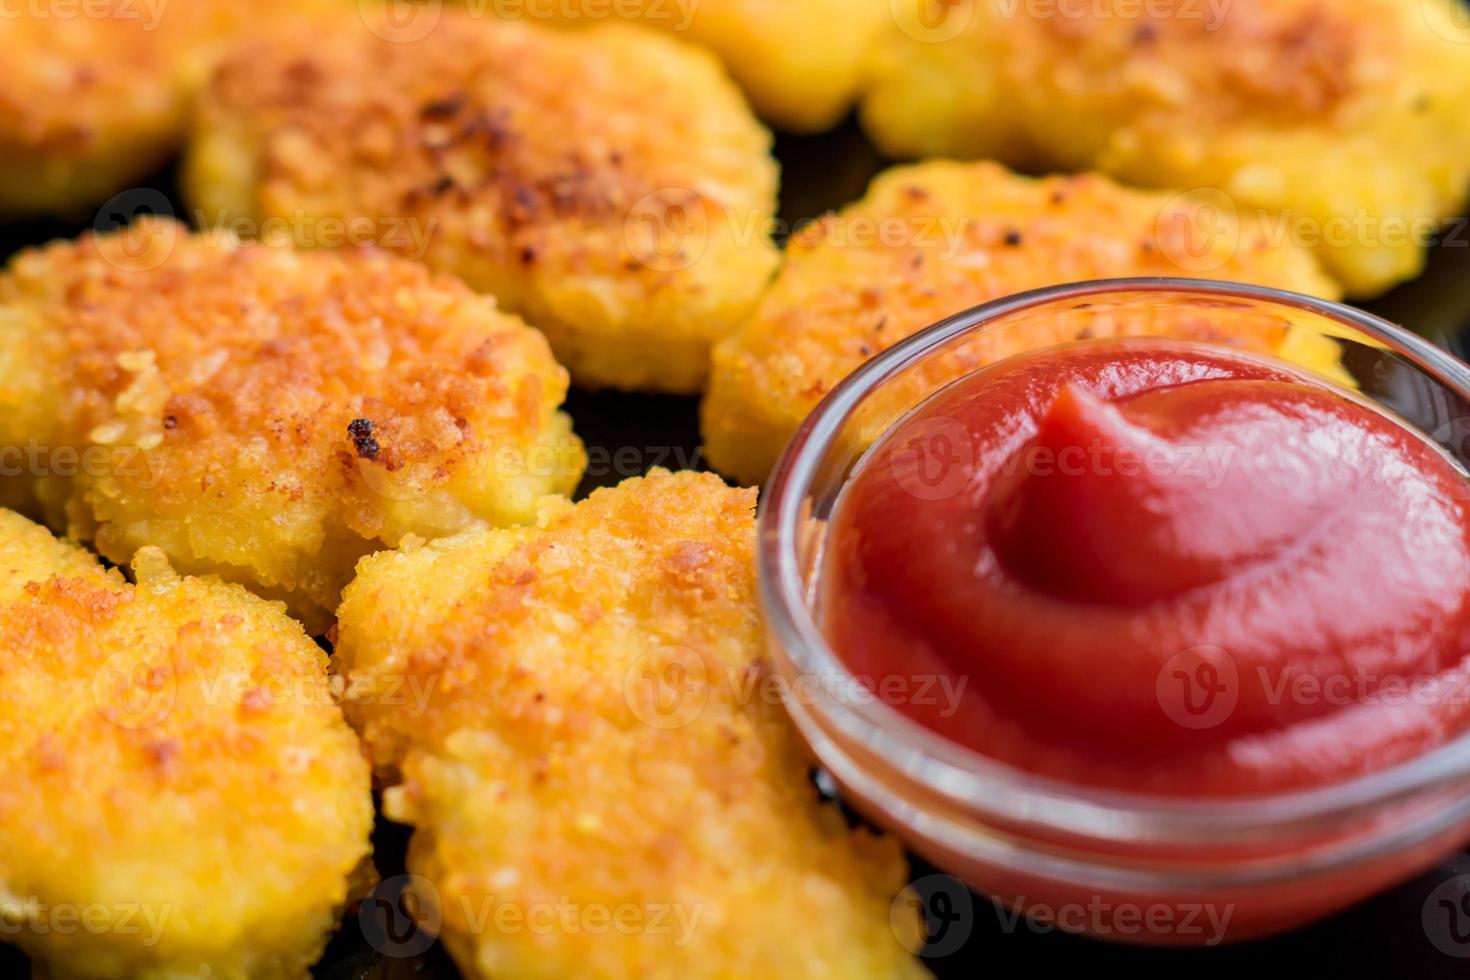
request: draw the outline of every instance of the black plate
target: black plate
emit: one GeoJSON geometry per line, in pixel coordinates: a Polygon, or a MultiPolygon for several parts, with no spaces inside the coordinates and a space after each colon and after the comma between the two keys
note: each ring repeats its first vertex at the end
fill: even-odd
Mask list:
{"type": "MultiPolygon", "coordinates": [[[[914,876],[928,905],[932,941],[926,961],[939,978],[1040,975],[1063,969],[1077,976],[1107,970],[1138,978],[1273,976],[1285,969],[1305,969],[1334,978],[1470,978],[1470,854],[1459,854],[1419,878],[1314,926],[1272,939],[1217,949],[1159,950],[1100,943],[1031,926],[984,897],[963,891],[931,868],[915,865],[914,876]]],[[[676,468],[701,466],[695,399],[574,392],[567,404],[593,459],[580,493],[639,474],[653,466],[676,468]]],[[[438,945],[408,957],[384,956],[380,948],[401,949],[403,923],[393,903],[395,876],[401,876],[406,830],[380,821],[375,854],[385,881],[363,914],[351,913],[315,973],[325,980],[393,980],[410,977],[450,980],[458,975],[438,945]],[[396,935],[394,942],[383,942],[385,927],[396,935]]],[[[780,137],[776,149],[783,166],[782,223],[785,228],[856,199],[885,163],[851,122],[820,137],[780,137]]],[[[1470,349],[1470,229],[1456,224],[1434,248],[1426,275],[1363,307],[1416,330],[1462,356],[1470,349]]],[[[120,214],[164,207],[185,215],[169,172],[148,187],[124,196],[113,211],[94,220],[109,228],[120,214]]],[[[88,229],[94,218],[74,222],[39,222],[0,227],[0,259],[24,246],[88,229]]],[[[24,960],[0,946],[0,976],[22,975],[24,960]]]]}

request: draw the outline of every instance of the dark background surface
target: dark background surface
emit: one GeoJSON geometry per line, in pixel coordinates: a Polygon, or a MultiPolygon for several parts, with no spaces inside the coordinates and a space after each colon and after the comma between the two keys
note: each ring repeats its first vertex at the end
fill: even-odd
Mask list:
{"type": "MultiPolygon", "coordinates": [[[[1199,950],[1157,950],[1100,943],[1021,925],[1007,929],[1012,917],[981,896],[969,896],[968,908],[945,888],[931,897],[932,953],[926,961],[939,978],[1120,972],[1127,977],[1236,977],[1306,972],[1332,978],[1470,978],[1470,854],[1459,854],[1415,880],[1312,927],[1271,939],[1238,946],[1199,950]],[[1459,909],[1438,906],[1446,886],[1459,901],[1459,909]]],[[[573,392],[567,406],[594,459],[582,491],[616,483],[653,465],[699,465],[697,401],[685,398],[573,392]]],[[[820,137],[779,137],[777,151],[783,166],[782,220],[788,225],[860,198],[869,179],[885,164],[851,123],[820,137]]],[[[1363,307],[1414,329],[1464,357],[1470,346],[1470,230],[1461,229],[1434,248],[1426,275],[1363,307]]],[[[437,945],[412,958],[383,956],[367,938],[378,930],[351,912],[318,969],[317,976],[337,980],[456,977],[454,969],[437,945]]],[[[113,227],[118,215],[156,209],[163,200],[183,216],[171,173],[162,173],[148,188],[127,194],[107,213],[70,222],[40,222],[0,227],[0,259],[25,246],[97,226],[113,227]]],[[[405,829],[383,823],[378,832],[377,861],[385,880],[378,894],[392,899],[407,837],[405,829]]],[[[0,977],[25,976],[25,960],[0,946],[0,977]]],[[[934,870],[916,866],[915,876],[931,893],[934,870]]]]}

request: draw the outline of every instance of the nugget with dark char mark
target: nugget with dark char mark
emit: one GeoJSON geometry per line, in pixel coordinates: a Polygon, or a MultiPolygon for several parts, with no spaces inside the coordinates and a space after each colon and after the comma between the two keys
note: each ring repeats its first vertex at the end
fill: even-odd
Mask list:
{"type": "Polygon", "coordinates": [[[0,278],[0,444],[30,456],[9,491],[22,484],[48,522],[123,564],[142,546],[158,545],[182,571],[217,574],[286,601],[315,628],[323,628],[359,556],[398,543],[406,533],[435,538],[482,523],[516,523],[532,519],[539,496],[572,490],[585,463],[581,447],[559,409],[568,381],[541,336],[450,276],[434,276],[415,263],[374,251],[311,252],[195,236],[173,222],[146,220],[115,236],[86,236],[20,254],[0,278]]]}
{"type": "Polygon", "coordinates": [[[1159,0],[1146,4],[1115,0],[1037,7],[1000,0],[957,0],[923,23],[906,3],[902,27],[889,30],[876,55],[862,116],[875,141],[892,155],[987,157],[1030,168],[1103,171],[1144,187],[1216,188],[1223,209],[1270,214],[1280,236],[1312,248],[1351,296],[1371,296],[1422,271],[1424,251],[1439,220],[1461,213],[1470,183],[1470,28],[1460,0],[1159,0]]]}
{"type": "Polygon", "coordinates": [[[38,960],[38,974],[55,978],[208,977],[296,980],[318,959],[368,856],[373,815],[369,768],[333,697],[324,654],[278,606],[218,580],[177,577],[157,549],[144,550],[135,564],[138,586],[13,513],[0,511],[0,767],[0,915],[4,937],[38,960]]]}
{"type": "Polygon", "coordinates": [[[409,859],[425,901],[442,916],[444,941],[466,975],[504,980],[722,980],[737,977],[911,980],[928,975],[899,941],[915,942],[919,923],[906,904],[890,911],[905,883],[905,865],[896,842],[849,828],[836,806],[821,802],[809,776],[811,760],[771,684],[756,600],[754,491],[729,489],[713,475],[657,471],[579,502],[549,501],[535,528],[477,532],[367,558],[342,604],[337,664],[351,690],[375,691],[394,681],[431,693],[424,711],[349,700],[349,712],[390,785],[383,800],[388,816],[416,826],[409,859]]]}
{"type": "Polygon", "coordinates": [[[535,25],[454,15],[446,9],[432,32],[416,40],[388,40],[365,30],[356,18],[323,20],[302,37],[243,45],[223,66],[203,98],[184,176],[189,195],[209,223],[245,219],[259,227],[281,225],[303,245],[331,245],[320,229],[333,222],[366,222],[380,230],[380,243],[461,276],[543,330],[579,385],[679,392],[698,391],[707,373],[709,348],[749,311],[778,261],[769,237],[778,175],[766,133],[710,53],[650,31],[615,23],[572,33],[535,25]]]}

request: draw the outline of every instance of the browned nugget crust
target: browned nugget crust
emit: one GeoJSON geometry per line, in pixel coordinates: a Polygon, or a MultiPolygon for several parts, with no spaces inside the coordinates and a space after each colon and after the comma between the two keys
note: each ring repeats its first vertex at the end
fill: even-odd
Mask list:
{"type": "Polygon", "coordinates": [[[752,306],[778,261],[769,237],[777,179],[769,138],[710,54],[656,33],[616,24],[575,32],[445,13],[430,34],[414,41],[385,40],[353,18],[327,21],[299,38],[243,46],[223,65],[202,101],[186,168],[186,188],[206,223],[244,218],[257,225],[281,224],[303,245],[331,245],[322,229],[336,220],[362,219],[382,244],[459,275],[542,329],[579,384],[689,392],[699,389],[708,370],[708,348],[752,306]]]}
{"type": "Polygon", "coordinates": [[[187,103],[228,39],[244,28],[260,29],[280,23],[309,8],[347,7],[349,0],[259,0],[245,5],[228,0],[30,0],[12,5],[0,22],[0,217],[72,212],[95,204],[160,166],[183,140],[187,103]]]}
{"type": "Polygon", "coordinates": [[[1050,170],[1100,170],[1140,186],[1220,188],[1239,209],[1282,212],[1293,235],[1313,247],[1350,295],[1372,295],[1419,273],[1436,220],[1461,213],[1470,184],[1470,28],[1459,0],[1159,0],[1146,5],[1120,0],[1018,6],[1002,0],[957,0],[926,26],[913,21],[913,4],[904,5],[901,26],[888,32],[874,61],[862,116],[879,146],[896,156],[979,156],[1050,170]]]}
{"type": "Polygon", "coordinates": [[[333,700],[324,654],[282,610],[233,585],[174,576],[157,550],[140,555],[137,587],[12,513],[0,512],[0,767],[0,913],[7,941],[17,943],[55,977],[188,976],[301,979],[320,955],[349,895],[349,878],[368,854],[373,815],[368,766],[333,700]]]}
{"type": "Polygon", "coordinates": [[[9,510],[0,509],[0,602],[12,601],[24,595],[29,584],[48,580],[54,577],[85,578],[121,584],[120,576],[105,571],[93,555],[74,545],[57,539],[46,529],[9,510]]]}
{"type": "Polygon", "coordinates": [[[143,545],[157,545],[185,572],[214,572],[289,600],[295,610],[320,627],[361,554],[397,543],[406,532],[434,538],[475,524],[529,521],[541,494],[570,491],[580,475],[584,456],[559,406],[568,382],[540,335],[452,278],[434,276],[413,262],[371,251],[309,252],[195,236],[173,222],[147,220],[120,234],[57,243],[19,255],[0,279],[0,447],[50,447],[27,474],[49,522],[124,563],[143,545]]]}
{"type": "MultiPolygon", "coordinates": [[[[1033,179],[1017,176],[996,164],[935,162],[890,170],[876,179],[866,198],[796,234],[788,245],[785,266],[749,321],[716,348],[709,392],[701,409],[707,456],[714,468],[745,483],[763,483],[788,439],[821,398],[868,358],[931,324],[984,302],[1041,286],[1127,276],[1199,276],[1280,287],[1331,298],[1337,288],[1303,248],[1275,244],[1261,223],[1213,212],[1211,200],[1129,190],[1097,175],[1033,179]]],[[[1017,349],[1015,337],[986,338],[937,369],[923,384],[935,386],[1017,349]]],[[[1240,319],[1231,342],[1275,352],[1286,338],[1285,325],[1269,318],[1264,322],[1240,319]]],[[[1032,336],[1033,344],[1068,339],[1070,330],[1150,332],[1150,322],[1059,324],[1055,337],[1032,336]]],[[[1312,346],[1308,366],[1328,369],[1337,356],[1330,347],[1312,346]]],[[[895,403],[912,406],[922,391],[893,389],[895,403]]],[[[1213,336],[1213,328],[1200,324],[1201,336],[1213,336]]]]}
{"type": "Polygon", "coordinates": [[[808,777],[810,759],[768,683],[754,574],[755,493],[728,489],[713,475],[655,473],[577,503],[550,503],[536,529],[481,532],[367,559],[343,602],[336,668],[347,676],[349,712],[393,786],[384,797],[387,814],[416,827],[409,867],[432,884],[422,889],[442,915],[445,941],[467,975],[507,980],[538,978],[908,978],[926,975],[893,934],[916,924],[898,915],[890,926],[890,904],[904,885],[904,863],[896,844],[848,828],[836,807],[821,803],[808,777]],[[428,695],[424,711],[393,708],[372,695],[392,684],[428,695]],[[638,909],[641,928],[593,932],[594,913],[638,909]],[[538,930],[535,915],[560,903],[571,906],[572,927],[538,930]],[[505,926],[507,908],[526,927],[505,926]],[[371,703],[352,707],[355,689],[371,703]],[[647,910],[664,909],[657,928],[647,910]]]}

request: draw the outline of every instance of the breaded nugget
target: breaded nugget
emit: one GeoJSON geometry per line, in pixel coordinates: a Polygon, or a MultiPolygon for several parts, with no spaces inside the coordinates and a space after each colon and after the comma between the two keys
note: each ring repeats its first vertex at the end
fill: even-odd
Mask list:
{"type": "Polygon", "coordinates": [[[82,552],[10,513],[0,512],[0,767],[0,916],[4,939],[21,947],[53,978],[170,977],[297,978],[319,957],[349,895],[349,881],[368,856],[373,815],[369,767],[332,694],[325,655],[278,606],[216,580],[178,578],[155,548],[139,554],[136,589],[82,552]]]}
{"type": "Polygon", "coordinates": [[[572,490],[584,465],[583,451],[559,409],[568,381],[542,336],[454,279],[433,276],[416,263],[374,251],[310,252],[192,235],[175,222],[149,219],[115,235],[61,242],[17,255],[0,280],[0,472],[29,487],[48,522],[123,564],[142,546],[157,545],[185,573],[214,573],[284,600],[315,629],[324,626],[359,556],[397,543],[406,533],[435,538],[478,524],[528,522],[541,495],[572,490]]]}
{"type": "Polygon", "coordinates": [[[152,172],[182,143],[188,100],[230,36],[248,25],[255,28],[289,19],[305,8],[347,6],[347,0],[258,0],[249,4],[220,0],[30,0],[10,6],[0,17],[0,218],[74,212],[93,205],[152,172]]]}
{"type": "MultiPolygon", "coordinates": [[[[747,484],[763,482],[790,436],[826,393],[871,356],[931,324],[978,304],[1032,288],[1094,279],[1136,276],[1203,276],[1285,288],[1329,298],[1337,291],[1308,252],[1288,244],[1277,248],[1259,223],[1209,213],[1209,200],[1129,190],[1096,175],[1034,179],[1017,176],[994,164],[933,163],[891,169],[877,178],[863,200],[798,232],[789,243],[785,267],[749,322],[716,348],[710,388],[701,412],[707,459],[714,468],[747,484]]],[[[1336,364],[1337,348],[1330,342],[1291,334],[1277,321],[1241,318],[1239,335],[1221,338],[1256,350],[1276,350],[1290,339],[1284,354],[1326,371],[1336,364]]],[[[1015,352],[1015,334],[974,344],[925,383],[936,387],[979,365],[1015,352]]],[[[1072,338],[1066,331],[1153,333],[1158,325],[1114,321],[1058,323],[1055,338],[1031,337],[1038,344],[1072,338]]],[[[896,402],[915,403],[924,392],[893,389],[896,402]]],[[[1211,325],[1199,324],[1203,336],[1214,336],[1211,325]]]]}
{"type": "Polygon", "coordinates": [[[821,802],[808,776],[811,763],[777,697],[769,696],[754,572],[754,492],[731,490],[712,475],[657,471],[574,504],[550,501],[536,529],[478,532],[366,559],[342,606],[336,668],[346,673],[348,710],[380,768],[392,774],[383,804],[389,817],[416,826],[408,863],[456,961],[467,975],[498,980],[768,978],[895,980],[927,975],[904,950],[890,922],[890,904],[904,885],[905,864],[895,843],[848,827],[836,807],[821,802]],[[391,686],[428,693],[424,712],[406,711],[372,695],[391,686]],[[370,703],[354,708],[354,692],[370,703]]]}
{"type": "Polygon", "coordinates": [[[0,509],[0,602],[11,602],[25,595],[27,585],[33,582],[43,582],[54,577],[83,578],[115,585],[122,583],[120,576],[105,570],[94,556],[72,544],[58,540],[46,529],[9,510],[0,509]]]}
{"type": "Polygon", "coordinates": [[[832,127],[846,114],[856,99],[872,47],[882,28],[891,22],[887,0],[628,0],[610,6],[605,0],[493,0],[490,8],[504,18],[552,22],[567,27],[596,25],[611,16],[631,18],[704,45],[717,52],[763,118],[783,129],[811,133],[832,127]]]}
{"type": "Polygon", "coordinates": [[[1458,213],[1470,184],[1470,24],[1454,0],[1161,0],[1145,5],[1126,0],[1015,5],[1007,0],[957,0],[926,24],[911,20],[885,34],[862,110],[868,131],[885,150],[897,156],[973,156],[1056,170],[1097,169],[1143,186],[1219,189],[1234,209],[1277,213],[1284,234],[1318,251],[1328,270],[1355,296],[1371,296],[1422,271],[1425,245],[1439,219],[1458,213]]]}
{"type": "Polygon", "coordinates": [[[769,237],[777,177],[768,137],[711,54],[647,30],[616,24],[571,33],[524,23],[452,15],[446,10],[432,32],[417,40],[386,40],[351,18],[327,22],[296,40],[243,46],[220,70],[202,103],[185,182],[206,223],[239,219],[289,229],[301,245],[328,245],[322,230],[353,219],[376,227],[384,244],[460,276],[543,330],[579,385],[696,392],[707,374],[709,347],[751,308],[778,261],[769,237]]]}

